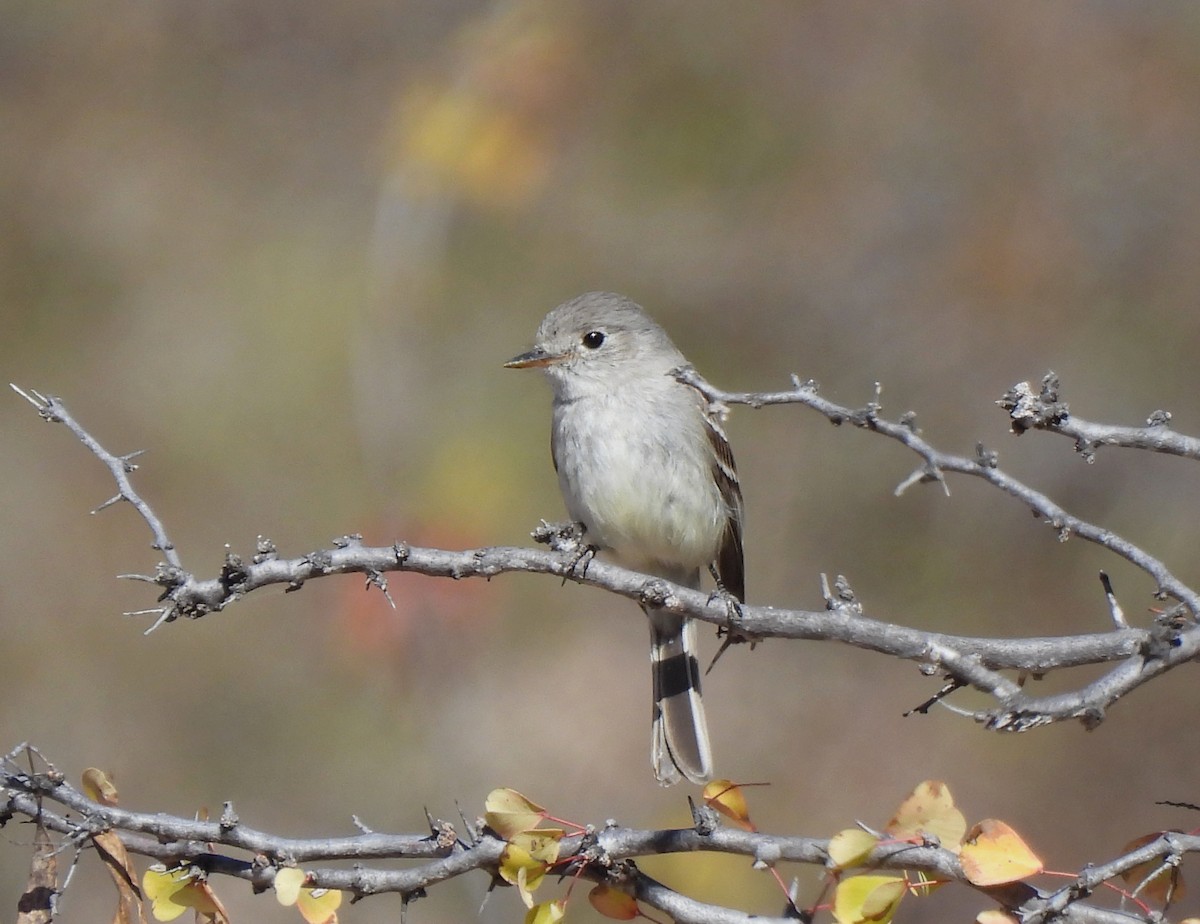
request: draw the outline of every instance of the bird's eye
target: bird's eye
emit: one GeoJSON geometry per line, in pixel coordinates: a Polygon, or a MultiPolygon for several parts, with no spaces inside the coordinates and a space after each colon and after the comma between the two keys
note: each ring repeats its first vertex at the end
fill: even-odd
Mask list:
{"type": "Polygon", "coordinates": [[[598,348],[604,343],[605,337],[604,333],[598,330],[594,330],[585,334],[582,339],[583,346],[593,350],[598,348]]]}

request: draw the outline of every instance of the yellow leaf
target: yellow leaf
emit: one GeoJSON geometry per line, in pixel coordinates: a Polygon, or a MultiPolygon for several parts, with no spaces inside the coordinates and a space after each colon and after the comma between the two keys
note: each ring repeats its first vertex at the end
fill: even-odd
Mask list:
{"type": "Polygon", "coordinates": [[[841,924],[886,924],[891,921],[906,890],[905,880],[901,877],[875,875],[854,876],[840,881],[835,892],[833,913],[836,920],[841,924]]]}
{"type": "Polygon", "coordinates": [[[297,902],[297,907],[307,924],[337,924],[336,910],[341,904],[343,896],[341,890],[303,887],[300,892],[297,902]]]}
{"type": "Polygon", "coordinates": [[[520,848],[527,852],[533,860],[548,865],[552,864],[558,860],[560,841],[565,835],[564,830],[547,828],[530,831],[524,831],[514,834],[509,840],[509,844],[520,848]]]}
{"type": "MultiPolygon", "coordinates": [[[[1132,889],[1142,886],[1136,897],[1146,901],[1162,905],[1177,901],[1185,895],[1185,889],[1180,868],[1176,865],[1169,865],[1159,858],[1138,865],[1121,874],[1123,881],[1132,889]]],[[[1129,853],[1159,838],[1163,832],[1157,832],[1136,838],[1125,846],[1122,852],[1129,853]]]]}
{"type": "Polygon", "coordinates": [[[565,917],[565,904],[560,899],[548,902],[542,903],[530,908],[525,917],[524,924],[557,924],[565,917]]]}
{"type": "Polygon", "coordinates": [[[192,877],[190,871],[179,869],[169,870],[160,864],[154,864],[143,876],[142,885],[145,895],[152,901],[152,913],[157,920],[167,922],[174,920],[190,908],[200,913],[218,914],[221,910],[204,883],[192,877]]]}
{"type": "Polygon", "coordinates": [[[638,917],[640,913],[636,900],[629,894],[606,884],[602,882],[589,892],[589,901],[598,912],[606,917],[618,920],[632,920],[638,917]]]}
{"type": "Polygon", "coordinates": [[[503,839],[507,840],[517,833],[535,828],[547,814],[545,809],[537,805],[515,790],[504,788],[492,790],[485,801],[485,820],[487,825],[503,839]]]}
{"type": "Polygon", "coordinates": [[[859,828],[841,830],[830,839],[828,851],[831,859],[839,869],[845,869],[861,865],[879,841],[877,837],[859,828]]]}
{"type": "Polygon", "coordinates": [[[83,773],[82,778],[83,792],[94,801],[107,806],[114,807],[118,805],[119,799],[118,791],[108,775],[102,770],[95,768],[87,768],[83,773]]]}
{"type": "Polygon", "coordinates": [[[299,868],[290,867],[277,870],[274,879],[273,884],[277,899],[281,905],[288,906],[295,904],[300,894],[300,890],[307,878],[307,874],[299,868]]]}
{"type": "Polygon", "coordinates": [[[532,907],[532,892],[537,889],[545,875],[547,864],[534,858],[524,847],[509,843],[501,855],[499,867],[499,873],[504,880],[517,886],[527,906],[532,907]]]}
{"type": "Polygon", "coordinates": [[[741,787],[729,780],[712,780],[704,786],[703,795],[706,803],[728,817],[738,826],[745,830],[754,831],[755,827],[749,819],[748,806],[741,787]]]}
{"type": "Polygon", "coordinates": [[[987,909],[979,913],[976,918],[976,924],[1019,924],[1019,920],[1012,915],[1004,911],[997,909],[987,909]]]}
{"type": "Polygon", "coordinates": [[[967,828],[965,818],[955,806],[948,788],[941,781],[925,781],[918,785],[900,806],[885,830],[892,838],[903,839],[922,837],[935,837],[943,847],[955,851],[962,840],[967,828]]]}
{"type": "Polygon", "coordinates": [[[993,819],[987,819],[974,826],[965,838],[960,855],[960,859],[964,872],[971,883],[980,886],[991,886],[1017,881],[1042,871],[1044,865],[1013,829],[1004,822],[993,819]]]}

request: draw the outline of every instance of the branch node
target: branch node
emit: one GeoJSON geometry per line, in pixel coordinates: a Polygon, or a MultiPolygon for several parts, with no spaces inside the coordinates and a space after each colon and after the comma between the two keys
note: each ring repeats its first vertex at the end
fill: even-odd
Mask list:
{"type": "Polygon", "coordinates": [[[227,544],[225,560],[218,577],[219,582],[227,594],[236,594],[244,592],[249,575],[246,569],[244,561],[240,555],[231,551],[227,544]]]}
{"type": "Polygon", "coordinates": [[[831,590],[826,573],[820,574],[822,596],[826,603],[826,610],[837,612],[844,616],[857,616],[862,614],[863,608],[844,575],[837,575],[831,590]]]}
{"type": "Polygon", "coordinates": [[[643,584],[639,596],[639,601],[642,606],[652,609],[659,609],[665,606],[671,599],[670,587],[664,580],[652,579],[643,584]]]}
{"type": "Polygon", "coordinates": [[[1159,409],[1152,412],[1147,419],[1147,426],[1154,428],[1160,427],[1165,428],[1169,427],[1170,422],[1172,418],[1172,414],[1165,410],[1159,409]]]}
{"type": "Polygon", "coordinates": [[[365,588],[369,590],[373,587],[377,587],[382,593],[393,610],[397,609],[395,602],[390,593],[387,578],[382,572],[373,569],[366,572],[365,588]]]}
{"type": "Polygon", "coordinates": [[[711,836],[719,826],[719,816],[716,810],[706,802],[697,803],[689,794],[688,802],[693,822],[694,829],[699,836],[706,837],[711,836]]]}
{"type": "Polygon", "coordinates": [[[326,550],[318,550],[304,555],[304,560],[308,562],[314,571],[319,574],[329,571],[332,567],[333,561],[332,554],[326,550]]]}
{"type": "Polygon", "coordinates": [[[999,455],[998,451],[987,449],[981,441],[976,443],[975,452],[975,461],[980,467],[985,469],[994,470],[998,468],[999,460],[999,455]]]}
{"type": "Polygon", "coordinates": [[[221,815],[218,821],[219,827],[224,831],[229,831],[236,827],[240,822],[238,816],[233,807],[232,801],[225,801],[221,815]]]}
{"type": "Polygon", "coordinates": [[[273,541],[263,536],[259,535],[256,540],[256,549],[255,554],[252,560],[254,564],[260,564],[264,562],[277,559],[278,555],[278,551],[273,541]]]}
{"type": "Polygon", "coordinates": [[[1059,401],[1059,381],[1055,373],[1050,372],[1042,379],[1040,391],[1036,394],[1028,381],[1021,382],[1014,386],[996,403],[1009,413],[1011,431],[1018,436],[1030,429],[1054,429],[1069,420],[1069,405],[1059,401]]]}

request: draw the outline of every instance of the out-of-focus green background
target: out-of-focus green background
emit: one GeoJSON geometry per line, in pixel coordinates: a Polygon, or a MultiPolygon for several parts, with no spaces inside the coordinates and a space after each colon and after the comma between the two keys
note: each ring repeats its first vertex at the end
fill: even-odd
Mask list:
{"type": "MultiPolygon", "coordinates": [[[[1088,467],[1057,437],[1012,438],[994,401],[1013,383],[1056,369],[1079,415],[1134,425],[1162,406],[1184,432],[1200,432],[1195,359],[1200,335],[1200,6],[1190,2],[1135,4],[550,2],[5,0],[0,6],[0,369],[3,380],[56,393],[111,450],[147,449],[136,483],[166,521],[188,567],[212,575],[228,546],[250,554],[260,533],[297,556],[346,533],[452,547],[524,543],[539,518],[563,516],[547,453],[548,390],[536,375],[501,370],[553,305],[585,289],[617,289],[646,304],[709,379],[730,389],[781,389],[795,372],[846,404],[863,404],[881,381],[886,413],[910,410],[937,445],[969,454],[982,439],[1012,472],[1159,555],[1184,579],[1196,580],[1200,472],[1185,461],[1109,451],[1088,467]]],[[[12,394],[0,399],[0,751],[28,738],[72,777],[94,764],[114,773],[126,807],[186,814],[231,800],[245,823],[294,836],[353,833],[352,813],[377,831],[421,831],[425,816],[477,815],[491,787],[515,786],[569,820],[649,826],[687,824],[684,789],[660,790],[649,772],[646,631],[636,608],[595,591],[528,576],[459,583],[403,575],[392,580],[395,612],[356,578],[314,581],[299,594],[259,594],[224,613],[141,636],[153,590],[113,576],[153,568],[158,557],[130,508],[87,514],[113,492],[107,472],[69,436],[12,394]]],[[[772,786],[751,791],[754,817],[765,831],[827,835],[857,819],[880,825],[915,782],[945,779],[970,818],[1003,817],[1060,871],[1112,856],[1135,834],[1196,822],[1154,799],[1198,799],[1195,678],[1182,671],[1130,696],[1095,733],[1069,725],[1001,738],[946,712],[900,718],[935,689],[912,665],[829,645],[772,643],[727,653],[705,689],[720,774],[772,786]]],[[[927,629],[1006,635],[1102,631],[1108,618],[1095,572],[1107,567],[1133,620],[1146,621],[1150,581],[1080,540],[1064,543],[998,492],[963,481],[891,495],[916,460],[885,441],[794,409],[735,409],[729,424],[745,484],[750,601],[819,608],[819,573],[847,574],[871,615],[927,629]]],[[[773,883],[743,860],[690,856],[643,867],[702,898],[777,913],[773,883]]],[[[415,923],[474,921],[488,883],[475,875],[438,888],[408,912],[415,923]]],[[[109,915],[112,892],[96,862],[87,862],[64,899],[63,924],[109,915]]],[[[10,917],[27,868],[28,828],[0,831],[0,905],[10,917]]],[[[231,880],[216,885],[237,921],[298,921],[295,913],[231,880]]],[[[960,888],[905,905],[905,921],[966,919],[985,903],[960,888]]],[[[397,921],[399,899],[381,896],[342,910],[343,922],[397,921]]],[[[479,920],[518,921],[524,910],[510,890],[491,897],[479,920]]],[[[801,894],[812,898],[820,871],[800,868],[801,894]]],[[[569,919],[594,918],[577,891],[569,919]]]]}

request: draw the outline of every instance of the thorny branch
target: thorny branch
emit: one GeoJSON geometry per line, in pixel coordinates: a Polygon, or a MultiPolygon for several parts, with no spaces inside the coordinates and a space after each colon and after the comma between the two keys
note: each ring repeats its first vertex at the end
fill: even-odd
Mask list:
{"type": "MultiPolygon", "coordinates": [[[[484,871],[495,884],[506,842],[480,822],[466,823],[461,837],[447,823],[432,821],[429,834],[360,833],[354,836],[297,839],[244,826],[229,806],[220,821],[202,821],[158,813],[141,813],[93,801],[66,781],[63,773],[44,761],[36,748],[22,742],[0,760],[0,822],[22,816],[59,835],[65,844],[83,845],[104,832],[115,832],[128,851],[168,865],[247,880],[257,889],[270,888],[279,869],[301,865],[312,887],[343,890],[357,899],[384,893],[398,894],[406,901],[425,896],[426,888],[474,871],[484,871]],[[398,870],[381,864],[389,860],[422,861],[398,870]],[[17,762],[23,756],[42,769],[23,769],[17,762]],[[352,868],[320,865],[353,860],[352,868]]],[[[764,917],[697,901],[652,880],[627,861],[641,856],[703,851],[747,857],[760,869],[794,862],[833,869],[828,839],[767,834],[705,824],[690,829],[644,830],[623,827],[611,822],[562,839],[557,866],[564,874],[612,884],[682,924],[795,924],[795,913],[764,917]]],[[[1022,881],[992,888],[971,885],[955,852],[936,843],[881,840],[856,868],[920,872],[932,880],[954,882],[973,887],[1029,924],[1053,920],[1083,924],[1128,924],[1146,917],[1099,906],[1085,900],[1106,882],[1144,863],[1174,864],[1184,854],[1200,852],[1200,837],[1172,832],[1102,865],[1087,868],[1065,887],[1041,890],[1022,881]]]]}
{"type": "MultiPolygon", "coordinates": [[[[941,452],[921,437],[910,414],[893,421],[883,419],[878,399],[857,410],[821,398],[814,383],[794,380],[792,389],[769,393],[730,393],[714,388],[688,368],[677,375],[716,404],[803,404],[837,424],[850,423],[902,443],[922,460],[897,491],[919,482],[946,483],[947,473],[979,477],[1030,507],[1064,537],[1073,534],[1102,546],[1145,571],[1177,606],[1145,628],[1128,628],[1107,582],[1105,586],[1114,628],[1109,632],[1062,637],[994,639],[926,632],[871,619],[840,575],[832,591],[825,585],[823,612],[745,605],[736,630],[742,639],[786,638],[834,641],[908,660],[949,680],[926,707],[966,685],[993,696],[996,706],[969,714],[990,728],[1019,731],[1068,718],[1095,724],[1114,701],[1161,673],[1200,656],[1200,598],[1151,554],[1096,524],[1086,522],[998,468],[995,455],[978,446],[974,459],[941,452]],[[1010,669],[1034,676],[1086,664],[1113,664],[1106,674],[1076,691],[1038,699],[999,672],[1010,669]]],[[[428,886],[478,869],[495,878],[504,841],[471,824],[460,839],[447,824],[432,822],[430,835],[362,833],[351,837],[294,839],[251,829],[229,812],[217,822],[203,822],[100,805],[69,785],[56,769],[22,771],[14,761],[18,753],[37,753],[22,744],[0,762],[5,802],[0,805],[0,824],[15,816],[33,819],[71,844],[82,845],[102,831],[116,832],[132,853],[244,879],[264,889],[282,866],[304,864],[312,885],[345,890],[356,897],[390,891],[408,899],[422,896],[428,886]],[[392,859],[418,863],[399,870],[376,865],[392,859]],[[311,865],[343,860],[355,861],[352,869],[311,865]]],[[[249,560],[230,552],[218,577],[201,579],[186,569],[162,522],[131,485],[135,453],[119,456],[106,451],[56,398],[15,388],[47,420],[64,424],[107,466],[119,490],[97,510],[124,500],[144,518],[164,559],[153,575],[123,575],[161,588],[152,629],[168,621],[216,612],[261,587],[280,584],[295,591],[311,578],[356,572],[388,594],[388,574],[411,572],[454,579],[517,572],[549,573],[727,628],[729,616],[723,600],[581,555],[581,538],[569,528],[543,524],[533,535],[550,549],[488,548],[458,551],[418,548],[401,542],[373,549],[352,535],[302,557],[281,558],[271,541],[261,538],[249,560]]],[[[654,881],[624,862],[639,855],[701,850],[744,855],[765,866],[788,862],[828,865],[828,841],[703,827],[692,830],[642,831],[610,825],[564,842],[564,870],[597,881],[616,881],[643,902],[682,922],[749,922],[749,914],[697,902],[654,881]]],[[[1200,837],[1171,833],[1101,866],[1090,866],[1064,888],[1043,891],[1022,883],[985,891],[1022,921],[1127,922],[1148,916],[1098,907],[1086,901],[1101,884],[1148,861],[1169,869],[1186,853],[1200,852],[1200,837]]],[[[1038,394],[1024,382],[999,401],[1012,418],[1014,432],[1040,428],[1072,437],[1088,461],[1101,444],[1142,448],[1200,459],[1200,440],[1169,431],[1167,413],[1155,412],[1146,428],[1108,427],[1074,418],[1058,397],[1057,381],[1048,376],[1038,394]]],[[[956,854],[935,844],[878,846],[863,863],[866,868],[920,870],[936,879],[966,882],[956,854]]],[[[777,918],[755,917],[758,922],[795,921],[794,912],[777,918]]]]}
{"type": "MultiPolygon", "coordinates": [[[[927,632],[870,618],[840,576],[836,593],[826,589],[823,612],[744,605],[735,631],[743,639],[787,638],[838,642],[918,663],[926,673],[937,673],[992,696],[995,706],[965,713],[992,730],[1021,731],[1067,719],[1078,719],[1090,727],[1102,721],[1109,706],[1149,680],[1200,655],[1200,627],[1183,613],[1200,614],[1200,597],[1150,554],[1108,530],[1074,516],[1043,495],[997,468],[995,456],[980,448],[973,459],[941,452],[922,438],[908,414],[895,423],[882,418],[877,400],[856,411],[819,397],[815,384],[795,381],[791,390],[771,393],[730,393],[714,388],[691,369],[681,369],[677,376],[717,405],[735,403],[757,407],[796,403],[812,408],[836,423],[851,423],[900,442],[922,458],[922,465],[898,490],[920,481],[945,482],[947,472],[980,477],[1031,507],[1062,535],[1073,534],[1098,544],[1142,568],[1156,580],[1160,596],[1174,598],[1182,608],[1167,612],[1146,628],[1129,628],[1114,614],[1115,628],[1109,632],[1057,637],[994,639],[927,632]],[[1077,690],[1037,698],[998,672],[1011,669],[1033,676],[1087,664],[1113,664],[1108,672],[1077,690]]],[[[142,612],[158,617],[148,631],[182,617],[195,618],[218,611],[261,587],[280,584],[297,591],[308,580],[333,574],[360,573],[387,594],[387,574],[405,572],[458,579],[521,572],[547,573],[577,583],[595,586],[658,608],[728,628],[729,613],[723,600],[609,563],[580,557],[580,535],[569,528],[542,524],[533,536],[551,549],[496,547],[457,551],[421,548],[399,542],[387,547],[366,547],[359,536],[344,536],[331,547],[294,558],[281,558],[271,541],[261,538],[249,561],[230,551],[218,576],[201,580],[185,568],[158,517],[130,484],[131,458],[108,453],[70,414],[60,399],[15,389],[35,405],[44,419],[64,424],[104,462],[116,479],[120,493],[109,503],[126,500],[142,515],[167,559],[152,575],[122,575],[160,587],[159,606],[142,612]]],[[[1042,403],[1059,409],[1042,417],[1066,420],[1065,406],[1046,399],[1042,403]]]]}

